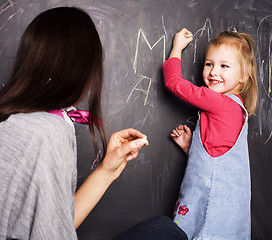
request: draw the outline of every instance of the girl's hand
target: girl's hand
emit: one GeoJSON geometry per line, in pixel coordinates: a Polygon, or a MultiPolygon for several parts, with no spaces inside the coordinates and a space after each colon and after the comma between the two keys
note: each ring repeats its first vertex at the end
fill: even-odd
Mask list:
{"type": "Polygon", "coordinates": [[[175,48],[181,51],[193,40],[193,36],[191,32],[185,28],[182,29],[182,30],[176,33],[173,44],[173,48],[175,48]]]}
{"type": "Polygon", "coordinates": [[[185,125],[180,125],[174,129],[173,130],[171,134],[170,134],[173,140],[181,147],[183,151],[187,154],[189,153],[189,150],[191,145],[192,137],[192,133],[189,127],[185,125]]]}
{"type": "Polygon", "coordinates": [[[182,29],[182,30],[176,33],[173,43],[173,47],[170,54],[169,58],[176,57],[180,59],[181,59],[181,53],[184,48],[193,40],[193,35],[190,31],[185,28],[182,29]]]}
{"type": "Polygon", "coordinates": [[[126,129],[112,134],[110,138],[108,143],[107,150],[105,158],[101,164],[104,169],[109,172],[114,179],[118,178],[121,173],[125,167],[128,161],[132,160],[137,157],[139,151],[143,145],[149,145],[148,141],[146,136],[140,132],[134,129],[130,128],[131,129],[126,129]]]}

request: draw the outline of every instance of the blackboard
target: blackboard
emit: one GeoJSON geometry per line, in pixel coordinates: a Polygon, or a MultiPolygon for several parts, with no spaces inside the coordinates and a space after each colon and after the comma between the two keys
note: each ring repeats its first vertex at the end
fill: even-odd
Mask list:
{"type": "MultiPolygon", "coordinates": [[[[80,240],[100,240],[109,239],[126,228],[147,218],[158,215],[171,216],[178,193],[186,164],[186,158],[182,151],[176,147],[168,135],[174,127],[180,123],[187,124],[193,129],[197,116],[197,110],[174,98],[165,88],[163,83],[162,64],[169,54],[174,34],[184,26],[194,32],[194,40],[186,49],[183,55],[183,72],[185,77],[200,86],[204,50],[211,38],[220,31],[235,28],[240,32],[246,32],[252,35],[257,41],[256,53],[258,68],[259,94],[259,104],[256,116],[250,118],[248,135],[252,181],[252,239],[272,239],[272,173],[272,65],[272,0],[120,0],[39,0],[0,0],[0,87],[4,87],[10,73],[19,39],[25,28],[36,15],[49,8],[61,6],[77,6],[87,11],[95,22],[104,47],[104,56],[105,82],[103,94],[103,109],[106,131],[108,136],[113,132],[130,126],[147,134],[151,146],[144,148],[136,160],[130,162],[118,180],[113,183],[100,202],[77,231],[80,240]]],[[[92,170],[92,165],[95,158],[89,136],[86,127],[76,126],[78,146],[78,178],[79,186],[92,170]]],[[[84,101],[79,105],[84,108],[84,101]]]]}

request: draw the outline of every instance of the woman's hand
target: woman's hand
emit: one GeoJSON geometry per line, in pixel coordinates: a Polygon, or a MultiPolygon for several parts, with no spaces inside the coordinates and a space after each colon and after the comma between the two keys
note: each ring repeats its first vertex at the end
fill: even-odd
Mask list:
{"type": "Polygon", "coordinates": [[[113,180],[119,177],[119,176],[125,167],[128,161],[132,160],[137,157],[139,151],[143,145],[148,145],[147,137],[140,132],[134,129],[130,128],[131,129],[126,129],[112,134],[110,138],[108,143],[107,150],[105,158],[101,164],[103,168],[112,174],[113,180]]]}
{"type": "Polygon", "coordinates": [[[173,47],[170,54],[169,58],[176,57],[180,59],[181,59],[181,53],[184,48],[193,40],[193,35],[190,31],[185,28],[182,29],[182,30],[176,33],[173,43],[173,47]]]}
{"type": "Polygon", "coordinates": [[[127,162],[137,157],[139,151],[143,145],[148,145],[147,137],[139,131],[132,129],[126,129],[112,134],[108,143],[106,155],[103,161],[88,177],[77,191],[75,194],[75,209],[74,224],[76,229],[92,210],[101,198],[105,192],[114,180],[119,177],[119,176],[125,167],[127,162]]]}

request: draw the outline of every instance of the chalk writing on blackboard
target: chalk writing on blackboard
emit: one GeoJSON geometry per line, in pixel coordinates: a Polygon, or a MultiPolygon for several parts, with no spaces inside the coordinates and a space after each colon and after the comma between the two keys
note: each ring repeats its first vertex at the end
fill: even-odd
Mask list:
{"type": "Polygon", "coordinates": [[[151,85],[152,79],[146,76],[141,75],[137,75],[141,78],[140,79],[135,85],[131,91],[126,101],[127,102],[128,102],[131,96],[134,91],[138,91],[143,92],[146,96],[145,95],[144,105],[146,105],[150,89],[151,85]],[[138,87],[139,84],[143,81],[146,80],[148,83],[147,89],[139,88],[138,87]]]}
{"type": "Polygon", "coordinates": [[[269,137],[268,138],[264,143],[265,144],[270,140],[272,136],[272,132],[271,132],[269,137]]]}
{"type": "Polygon", "coordinates": [[[167,34],[164,21],[164,17],[162,15],[162,22],[163,28],[165,35],[167,42],[168,40],[167,34]]]}
{"type": "Polygon", "coordinates": [[[263,124],[267,126],[270,131],[269,137],[267,139],[264,144],[268,143],[272,138],[272,134],[271,125],[267,123],[269,123],[269,117],[270,111],[266,108],[271,105],[266,100],[271,101],[272,97],[271,92],[272,94],[272,35],[269,27],[272,20],[272,13],[262,18],[257,28],[257,61],[259,70],[258,81],[259,79],[260,89],[259,111],[266,114],[260,114],[259,117],[260,118],[259,123],[260,135],[264,134],[263,133],[263,124]],[[267,52],[269,54],[263,54],[267,52]]]}
{"type": "Polygon", "coordinates": [[[165,35],[161,36],[151,47],[151,45],[147,39],[142,29],[139,29],[137,38],[135,54],[133,64],[133,69],[135,74],[137,71],[137,64],[138,56],[139,44],[141,36],[144,40],[151,51],[160,41],[163,41],[163,50],[162,55],[163,53],[162,60],[164,63],[165,59],[165,46],[166,44],[165,35]]]}
{"type": "Polygon", "coordinates": [[[196,61],[196,57],[198,42],[199,38],[202,37],[203,33],[206,32],[207,34],[207,38],[208,42],[210,42],[213,36],[213,31],[211,21],[210,19],[206,19],[206,20],[203,26],[194,33],[194,41],[189,45],[193,45],[194,53],[193,63],[197,62],[196,61]]]}
{"type": "MultiPolygon", "coordinates": [[[[134,73],[137,73],[138,55],[140,44],[141,37],[147,45],[150,50],[153,50],[154,47],[157,46],[158,43],[162,41],[163,45],[162,52],[162,62],[166,61],[165,60],[165,51],[166,39],[165,35],[163,35],[152,45],[150,44],[141,28],[138,31],[136,45],[135,54],[133,63],[133,67],[134,73]]],[[[137,75],[139,80],[137,82],[134,86],[132,90],[130,92],[127,98],[126,102],[128,102],[132,95],[135,91],[139,91],[145,94],[144,101],[144,105],[148,104],[147,103],[148,97],[150,90],[152,82],[152,78],[147,76],[141,75],[137,75]],[[142,87],[140,87],[140,83],[144,83],[142,82],[147,82],[147,86],[146,88],[142,87]]],[[[163,16],[162,18],[162,23],[163,21],[163,16]]]]}
{"type": "Polygon", "coordinates": [[[268,59],[269,63],[269,74],[268,79],[269,77],[268,93],[269,98],[271,99],[270,95],[271,91],[271,84],[272,84],[271,80],[271,76],[272,60],[271,47],[272,39],[272,35],[270,36],[269,45],[269,61],[268,59]]]}
{"type": "MultiPolygon", "coordinates": [[[[7,1],[2,5],[0,7],[0,15],[7,11],[7,10],[15,5],[16,4],[11,1],[7,1]]],[[[12,18],[17,14],[18,14],[18,13],[23,11],[21,7],[20,9],[15,12],[11,15],[9,17],[1,26],[0,24],[0,30],[2,30],[2,29],[10,20],[12,18]]]]}
{"type": "Polygon", "coordinates": [[[10,1],[5,2],[1,7],[0,5],[0,14],[1,14],[9,8],[10,8],[12,4],[11,5],[10,1]]]}
{"type": "MultiPolygon", "coordinates": [[[[272,46],[272,34],[270,34],[268,44],[269,45],[264,47],[268,47],[268,57],[267,61],[268,67],[268,88],[269,89],[265,90],[266,95],[272,100],[272,97],[270,96],[272,91],[272,54],[271,50],[272,46]]],[[[272,14],[264,17],[260,22],[257,29],[257,35],[259,39],[258,39],[260,44],[264,42],[265,41],[261,41],[260,34],[260,30],[263,24],[264,26],[266,21],[270,18],[272,18],[272,14]]],[[[260,66],[260,79],[263,84],[264,78],[264,76],[265,60],[262,60],[260,66]]]]}

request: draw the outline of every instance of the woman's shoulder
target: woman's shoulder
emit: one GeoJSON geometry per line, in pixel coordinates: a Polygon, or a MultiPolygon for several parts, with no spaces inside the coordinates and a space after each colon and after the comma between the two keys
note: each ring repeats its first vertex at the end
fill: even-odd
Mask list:
{"type": "Polygon", "coordinates": [[[28,138],[38,137],[39,138],[46,138],[44,137],[53,138],[65,135],[65,137],[74,133],[74,129],[64,120],[58,116],[45,112],[36,112],[32,113],[26,113],[28,114],[21,113],[12,115],[5,121],[0,124],[0,128],[2,133],[4,132],[9,135],[15,134],[17,136],[21,136],[27,139],[28,138]]]}
{"type": "Polygon", "coordinates": [[[65,120],[56,115],[50,113],[44,112],[35,112],[31,113],[27,113],[27,114],[22,113],[11,115],[9,119],[7,119],[14,123],[19,122],[22,124],[23,123],[27,125],[39,127],[43,129],[54,128],[59,128],[61,127],[66,128],[68,124],[67,124],[65,120]]]}
{"type": "MultiPolygon", "coordinates": [[[[59,117],[49,113],[43,112],[34,112],[36,113],[18,114],[11,115],[6,121],[0,123],[0,149],[3,153],[0,160],[10,164],[17,169],[20,164],[20,169],[26,164],[33,167],[38,163],[44,166],[52,166],[56,163],[55,159],[67,153],[71,154],[71,160],[75,156],[76,146],[76,140],[75,135],[70,125],[66,121],[59,117]]],[[[73,164],[73,159],[70,163],[73,164]]]]}

